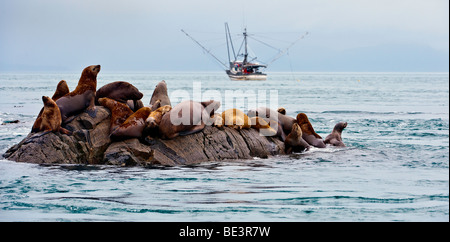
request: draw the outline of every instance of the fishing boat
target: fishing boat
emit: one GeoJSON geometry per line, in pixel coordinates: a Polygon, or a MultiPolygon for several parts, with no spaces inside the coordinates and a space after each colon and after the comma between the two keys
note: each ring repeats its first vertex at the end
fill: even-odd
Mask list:
{"type": "MultiPolygon", "coordinates": [[[[267,64],[262,64],[258,61],[256,57],[249,56],[248,49],[248,35],[246,27],[242,33],[243,39],[239,49],[236,54],[231,35],[229,28],[228,23],[225,23],[226,42],[227,46],[228,61],[229,65],[226,65],[223,61],[218,58],[208,49],[182,29],[181,31],[187,36],[191,39],[197,44],[207,53],[213,57],[218,62],[225,67],[226,74],[228,75],[231,80],[243,81],[247,81],[249,80],[253,81],[258,80],[262,81],[267,79],[267,74],[263,73],[259,68],[267,68],[269,64],[273,63],[274,61],[278,59],[282,56],[298,41],[306,36],[308,32],[295,41],[288,47],[283,50],[278,49],[278,54],[267,64]]],[[[275,48],[263,42],[258,40],[258,41],[270,47],[275,48]]]]}

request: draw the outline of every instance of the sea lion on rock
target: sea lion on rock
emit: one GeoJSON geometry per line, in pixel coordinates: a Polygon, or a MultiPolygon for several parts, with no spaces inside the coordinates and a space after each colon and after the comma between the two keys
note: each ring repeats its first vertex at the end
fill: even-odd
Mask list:
{"type": "Polygon", "coordinates": [[[205,126],[205,122],[211,119],[210,114],[206,112],[204,107],[201,103],[190,100],[187,100],[180,103],[173,107],[171,111],[167,113],[162,117],[161,122],[159,126],[159,131],[161,136],[165,139],[172,139],[180,135],[186,135],[191,134],[202,131],[205,126]]]}
{"type": "Polygon", "coordinates": [[[258,108],[253,110],[249,110],[248,113],[248,117],[252,117],[256,116],[264,118],[268,123],[270,121],[268,120],[273,120],[277,122],[281,125],[282,129],[286,135],[290,133],[292,129],[292,125],[297,121],[295,119],[289,116],[281,114],[279,112],[266,107],[260,107],[258,108]]]}
{"type": "Polygon", "coordinates": [[[331,144],[332,146],[345,147],[345,144],[343,143],[341,135],[342,135],[342,131],[347,127],[347,122],[338,122],[334,127],[333,131],[325,138],[324,143],[327,144],[331,144]]]}
{"type": "Polygon", "coordinates": [[[302,113],[299,113],[296,118],[299,125],[302,130],[303,134],[302,136],[304,140],[314,147],[323,148],[327,147],[326,146],[321,136],[316,133],[308,118],[306,114],[302,113]]]}
{"type": "MultiPolygon", "coordinates": [[[[61,80],[57,85],[57,87],[54,94],[53,93],[52,100],[55,101],[56,101],[63,96],[70,92],[69,89],[69,88],[65,80],[61,80]]],[[[31,133],[40,131],[40,129],[42,118],[42,113],[44,109],[45,108],[42,108],[32,127],[31,133]]]]}
{"type": "Polygon", "coordinates": [[[50,98],[46,96],[43,96],[42,98],[44,105],[43,111],[41,117],[41,121],[39,129],[39,131],[54,132],[60,132],[66,134],[71,134],[71,132],[63,128],[61,128],[61,116],[60,111],[55,101],[50,98]]]}
{"type": "Polygon", "coordinates": [[[98,103],[98,99],[104,97],[105,97],[118,101],[122,103],[127,103],[128,100],[134,100],[132,101],[140,100],[143,96],[143,95],[136,87],[131,84],[127,82],[121,81],[117,81],[105,85],[96,91],[96,103],[98,103]]]}
{"type": "Polygon", "coordinates": [[[294,122],[291,132],[286,136],[285,143],[285,151],[288,155],[289,154],[293,152],[302,152],[309,149],[310,145],[302,138],[302,130],[298,124],[294,122]]]}
{"type": "Polygon", "coordinates": [[[69,93],[70,93],[70,91],[66,81],[65,80],[61,80],[57,85],[55,92],[52,97],[53,100],[56,101],[60,98],[69,93]]]}
{"type": "Polygon", "coordinates": [[[109,98],[104,97],[98,99],[99,104],[109,109],[111,113],[110,122],[110,133],[111,133],[123,123],[124,123],[126,119],[134,113],[128,106],[128,105],[109,98]]]}
{"type": "Polygon", "coordinates": [[[171,106],[171,104],[170,100],[168,96],[167,89],[167,85],[165,81],[163,80],[157,84],[155,88],[149,103],[152,110],[153,111],[162,106],[168,105],[171,106]],[[157,102],[159,99],[159,103],[157,106],[157,102]]]}
{"type": "Polygon", "coordinates": [[[230,127],[232,127],[236,129],[247,129],[251,128],[251,125],[250,118],[240,110],[238,109],[232,108],[234,109],[229,109],[223,112],[222,114],[222,118],[225,126],[230,127]]]}
{"type": "MultiPolygon", "coordinates": [[[[263,118],[259,117],[254,117],[250,118],[251,127],[259,131],[261,135],[266,136],[275,136],[277,135],[277,131],[270,126],[268,122],[266,122],[263,118]]],[[[277,126],[278,128],[278,125],[277,126]]]]}
{"type": "Polygon", "coordinates": [[[169,105],[166,105],[159,108],[154,111],[152,111],[146,120],[146,124],[148,128],[155,128],[159,126],[161,122],[163,116],[173,108],[169,105]]]}
{"type": "Polygon", "coordinates": [[[146,126],[146,120],[152,111],[149,107],[143,107],[136,112],[134,113],[130,116],[118,127],[112,132],[110,136],[113,137],[124,137],[131,138],[129,137],[137,138],[141,137],[144,129],[146,126]]]}
{"type": "Polygon", "coordinates": [[[66,123],[68,116],[79,113],[85,110],[91,117],[96,117],[95,101],[95,97],[97,82],[97,75],[101,69],[100,65],[93,65],[85,68],[82,73],[77,86],[75,90],[65,95],[57,100],[56,102],[61,112],[62,122],[66,123]]]}

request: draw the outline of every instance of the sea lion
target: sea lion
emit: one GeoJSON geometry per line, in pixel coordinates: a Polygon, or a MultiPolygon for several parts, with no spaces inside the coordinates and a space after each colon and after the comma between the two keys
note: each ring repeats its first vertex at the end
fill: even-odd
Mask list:
{"type": "Polygon", "coordinates": [[[61,80],[57,85],[55,92],[52,97],[53,100],[56,101],[60,98],[69,93],[70,91],[66,81],[65,80],[61,80]]]}
{"type": "Polygon", "coordinates": [[[327,147],[326,146],[321,136],[316,133],[307,116],[305,113],[299,113],[296,118],[299,125],[302,130],[303,134],[302,136],[304,140],[314,147],[323,148],[327,147]]]}
{"type": "Polygon", "coordinates": [[[297,121],[295,119],[289,116],[281,114],[279,112],[266,107],[259,107],[259,108],[251,110],[248,111],[248,117],[252,117],[256,116],[264,118],[266,122],[270,122],[267,120],[273,120],[277,122],[281,125],[282,129],[286,135],[290,133],[292,129],[292,125],[297,121]]]}
{"type": "Polygon", "coordinates": [[[236,129],[247,129],[251,128],[250,118],[240,110],[238,109],[232,108],[234,109],[229,109],[223,112],[222,113],[222,118],[225,126],[230,127],[232,127],[236,129]]]}
{"type": "Polygon", "coordinates": [[[98,99],[104,97],[105,97],[118,101],[122,103],[127,103],[128,100],[140,100],[143,96],[143,95],[136,87],[131,84],[127,82],[121,81],[117,81],[105,85],[96,91],[96,102],[98,105],[98,99]]]}
{"type": "MultiPolygon", "coordinates": [[[[57,85],[57,87],[53,96],[52,97],[53,100],[55,101],[59,99],[61,97],[70,92],[67,84],[65,80],[61,80],[57,85]]],[[[42,119],[42,117],[41,116],[44,109],[45,108],[42,108],[35,121],[32,127],[31,133],[40,131],[40,127],[42,119]]]]}
{"type": "MultiPolygon", "coordinates": [[[[65,95],[70,92],[69,89],[69,88],[65,80],[61,80],[57,85],[57,87],[54,94],[53,93],[52,100],[55,101],[56,101],[61,97],[65,95]]],[[[32,127],[31,133],[32,131],[32,133],[40,131],[40,129],[42,118],[42,113],[44,109],[45,108],[42,108],[35,121],[32,127]]]]}
{"type": "Polygon", "coordinates": [[[134,113],[130,116],[118,127],[109,135],[112,137],[125,137],[129,138],[131,137],[138,138],[142,136],[143,131],[146,126],[146,120],[152,111],[149,107],[143,107],[136,112],[134,113]]]}
{"type": "Polygon", "coordinates": [[[169,97],[168,98],[167,87],[166,82],[163,80],[157,84],[155,88],[149,103],[152,110],[153,111],[162,106],[168,105],[171,106],[171,103],[169,97]],[[159,99],[159,104],[157,104],[157,102],[159,99]]]}
{"type": "Polygon", "coordinates": [[[104,97],[98,99],[99,104],[109,109],[111,113],[110,122],[110,133],[111,133],[123,123],[124,123],[126,119],[134,113],[128,106],[128,105],[115,100],[108,98],[104,97]]]}
{"type": "Polygon", "coordinates": [[[345,144],[343,143],[341,135],[342,135],[342,131],[347,127],[347,122],[338,122],[334,127],[332,132],[325,138],[324,143],[327,144],[331,144],[332,146],[345,147],[345,144]]]}
{"type": "Polygon", "coordinates": [[[101,69],[100,65],[93,65],[85,68],[82,73],[77,86],[75,90],[65,95],[57,100],[56,102],[61,112],[62,122],[66,124],[68,116],[75,114],[85,111],[92,117],[96,117],[95,101],[95,97],[97,81],[97,75],[101,69]]]}
{"type": "Polygon", "coordinates": [[[204,107],[201,103],[190,100],[187,100],[180,103],[173,107],[171,111],[167,113],[162,117],[159,127],[159,131],[162,138],[167,139],[172,139],[180,135],[186,135],[195,133],[203,130],[205,126],[205,122],[211,119],[210,114],[206,112],[204,107]]]}
{"type": "Polygon", "coordinates": [[[39,131],[52,132],[60,132],[66,134],[71,134],[71,132],[61,127],[61,116],[60,111],[55,101],[50,98],[46,96],[42,96],[42,100],[44,104],[43,113],[42,111],[41,120],[39,131]]]}
{"type": "Polygon", "coordinates": [[[302,138],[302,130],[298,124],[294,122],[291,132],[286,136],[285,143],[285,151],[288,155],[289,154],[293,152],[302,152],[309,149],[310,145],[302,138]]]}
{"type": "MultiPolygon", "coordinates": [[[[251,127],[259,131],[260,133],[260,135],[267,136],[276,136],[277,134],[277,130],[273,129],[269,124],[269,123],[264,120],[263,118],[259,117],[254,117],[250,118],[251,127]]],[[[278,129],[278,124],[277,127],[278,129]]]]}
{"type": "Polygon", "coordinates": [[[159,108],[154,111],[152,111],[146,120],[146,126],[149,128],[155,128],[159,126],[161,122],[163,116],[173,108],[169,105],[166,105],[159,108]]]}

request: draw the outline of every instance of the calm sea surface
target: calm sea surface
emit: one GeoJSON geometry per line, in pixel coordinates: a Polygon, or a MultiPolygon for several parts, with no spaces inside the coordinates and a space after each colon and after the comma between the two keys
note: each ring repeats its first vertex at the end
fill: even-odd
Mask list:
{"type": "MultiPolygon", "coordinates": [[[[449,73],[270,73],[266,82],[233,82],[223,73],[111,73],[101,70],[98,79],[98,87],[113,81],[129,81],[144,93],[143,103],[148,104],[155,85],[165,79],[171,96],[176,91],[184,94],[201,93],[205,99],[212,95],[224,103],[222,110],[234,106],[244,109],[252,102],[247,100],[225,104],[226,92],[241,93],[245,96],[255,94],[259,101],[265,94],[268,100],[276,92],[278,105],[286,108],[288,115],[293,116],[302,111],[307,114],[317,133],[324,137],[330,133],[335,123],[342,121],[349,122],[342,135],[347,148],[312,149],[306,153],[260,159],[224,162],[214,162],[193,166],[143,168],[139,167],[121,168],[108,166],[52,165],[51,166],[12,162],[0,158],[0,221],[449,221],[449,73]]],[[[19,119],[19,123],[0,125],[0,154],[23,139],[28,133],[42,105],[41,95],[52,96],[57,83],[64,78],[73,91],[81,73],[0,74],[0,123],[19,119]]]]}

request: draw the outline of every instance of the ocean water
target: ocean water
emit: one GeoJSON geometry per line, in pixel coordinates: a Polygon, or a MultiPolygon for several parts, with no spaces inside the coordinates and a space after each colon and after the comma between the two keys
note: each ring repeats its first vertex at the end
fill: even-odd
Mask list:
{"type": "MultiPolygon", "coordinates": [[[[166,80],[170,95],[175,96],[176,92],[187,95],[201,93],[203,99],[212,96],[224,103],[223,109],[234,106],[246,109],[251,101],[244,99],[225,104],[227,93],[241,93],[245,96],[257,95],[258,100],[276,98],[277,105],[286,108],[288,115],[293,116],[300,112],[306,113],[318,134],[325,138],[337,122],[346,121],[348,125],[342,135],[347,148],[312,149],[304,153],[260,159],[205,163],[193,166],[162,167],[158,166],[149,168],[77,165],[40,165],[0,160],[0,221],[449,221],[449,73],[270,73],[266,82],[243,82],[229,81],[225,73],[112,73],[102,70],[98,77],[98,87],[113,81],[129,81],[144,93],[143,103],[148,104],[155,85],[162,80],[166,80]]],[[[42,105],[41,95],[51,96],[60,79],[66,80],[71,90],[75,89],[80,73],[0,73],[0,124],[0,154],[23,139],[28,133],[42,105]],[[6,123],[17,119],[20,123],[6,123]]]]}

